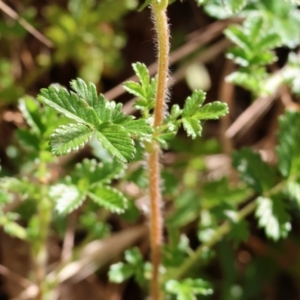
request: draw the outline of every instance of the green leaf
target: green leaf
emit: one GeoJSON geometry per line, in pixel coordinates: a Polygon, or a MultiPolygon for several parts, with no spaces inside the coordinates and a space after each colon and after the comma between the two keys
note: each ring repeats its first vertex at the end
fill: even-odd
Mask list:
{"type": "Polygon", "coordinates": [[[201,108],[194,114],[194,118],[197,118],[198,120],[202,120],[217,119],[227,114],[228,112],[228,108],[227,104],[218,101],[214,101],[216,102],[206,104],[206,105],[201,108]]]}
{"type": "Polygon", "coordinates": [[[145,101],[145,105],[147,105],[147,102],[145,96],[143,87],[138,83],[133,81],[128,81],[124,83],[124,89],[131,94],[140,98],[145,101]]]}
{"type": "Polygon", "coordinates": [[[98,97],[96,88],[94,84],[90,83],[87,85],[82,79],[78,78],[75,80],[71,80],[70,84],[72,88],[83,102],[87,102],[90,107],[95,108],[96,108],[99,103],[100,102],[98,97]]]}
{"type": "Polygon", "coordinates": [[[60,214],[67,214],[71,212],[76,209],[82,204],[86,197],[85,193],[80,191],[75,185],[57,184],[50,188],[49,194],[52,199],[56,203],[55,208],[60,214]]]}
{"type": "Polygon", "coordinates": [[[133,248],[125,251],[125,259],[129,264],[138,266],[140,264],[143,262],[143,258],[138,248],[136,247],[133,248]]]}
{"type": "Polygon", "coordinates": [[[90,159],[85,159],[80,163],[76,164],[75,169],[72,175],[72,182],[81,188],[81,181],[84,186],[82,188],[86,190],[91,186],[101,184],[105,184],[110,183],[112,179],[120,178],[119,177],[124,169],[124,165],[117,161],[99,163],[94,159],[88,160],[90,159]]]}
{"type": "Polygon", "coordinates": [[[182,116],[186,118],[187,117],[191,117],[195,115],[195,114],[199,109],[202,105],[205,100],[206,96],[206,93],[201,90],[195,90],[192,94],[191,96],[186,99],[182,113],[182,116]]]}
{"type": "Polygon", "coordinates": [[[104,123],[97,127],[96,136],[101,143],[103,147],[107,149],[112,155],[117,157],[121,161],[125,162],[133,158],[135,151],[133,140],[129,137],[129,133],[122,126],[109,123],[104,123]]]}
{"type": "Polygon", "coordinates": [[[150,137],[153,131],[152,127],[148,124],[147,123],[145,119],[140,119],[136,120],[132,119],[126,119],[128,120],[124,120],[124,122],[120,123],[128,133],[134,137],[135,136],[146,139],[150,137]]]}
{"type": "Polygon", "coordinates": [[[183,128],[184,128],[188,136],[191,136],[193,140],[194,139],[198,136],[201,136],[202,131],[202,127],[199,121],[193,118],[183,118],[182,120],[183,124],[183,128]]]}
{"type": "Polygon", "coordinates": [[[280,128],[278,136],[279,144],[276,148],[278,157],[278,167],[281,173],[284,177],[288,177],[299,172],[300,166],[300,157],[299,153],[300,141],[300,130],[298,130],[300,127],[300,113],[292,111],[286,111],[284,115],[280,118],[279,125],[280,123],[280,128]]]}
{"type": "Polygon", "coordinates": [[[156,91],[157,81],[156,79],[150,79],[149,72],[145,64],[140,63],[136,63],[132,65],[135,72],[141,84],[131,81],[127,81],[124,85],[125,90],[139,98],[135,103],[134,106],[141,111],[153,109],[154,107],[154,100],[156,91]]]}
{"type": "MultiPolygon", "coordinates": [[[[200,121],[202,120],[215,119],[228,113],[228,108],[226,104],[217,101],[212,103],[206,104],[205,106],[201,107],[205,99],[206,93],[200,90],[195,90],[190,97],[186,99],[184,107],[182,111],[182,120],[183,127],[187,133],[187,135],[192,137],[193,139],[201,135],[202,127],[200,121]]],[[[178,107],[175,106],[173,111],[170,112],[174,115],[173,119],[177,115],[181,115],[181,112],[178,107]]],[[[171,123],[174,123],[174,120],[171,120],[171,123]]]]}
{"type": "Polygon", "coordinates": [[[239,245],[242,242],[246,242],[250,234],[249,229],[248,223],[244,220],[240,220],[239,222],[232,222],[231,225],[231,229],[227,237],[228,239],[233,240],[235,246],[239,245]]]}
{"type": "Polygon", "coordinates": [[[140,81],[142,86],[145,87],[149,84],[150,80],[149,72],[145,64],[144,64],[137,62],[132,65],[135,72],[140,81]]]}
{"type": "Polygon", "coordinates": [[[257,198],[257,208],[255,214],[258,219],[258,223],[260,227],[264,228],[266,235],[276,241],[281,238],[286,237],[288,233],[291,229],[291,225],[289,221],[290,219],[285,209],[285,206],[282,199],[278,196],[274,196],[271,200],[271,198],[263,197],[262,196],[257,198]]]}
{"type": "MultiPolygon", "coordinates": [[[[0,207],[10,202],[11,202],[11,198],[10,195],[0,188],[0,207]]],[[[0,182],[0,187],[1,185],[1,180],[0,182]]]]}
{"type": "Polygon", "coordinates": [[[145,283],[144,268],[144,261],[139,249],[135,246],[134,248],[126,250],[125,253],[125,259],[126,263],[119,263],[112,265],[109,271],[109,277],[111,281],[120,283],[121,282],[134,275],[135,279],[140,285],[144,285],[145,283]]]}
{"type": "Polygon", "coordinates": [[[52,153],[56,155],[63,155],[68,153],[71,151],[76,151],[81,148],[92,138],[93,132],[90,128],[85,125],[81,124],[68,124],[66,125],[62,125],[53,131],[51,138],[50,144],[52,153]]]}
{"type": "Polygon", "coordinates": [[[124,162],[134,157],[135,151],[131,135],[146,138],[151,132],[150,126],[144,121],[134,120],[132,116],[126,116],[122,111],[122,103],[117,104],[113,101],[107,101],[102,94],[98,96],[95,85],[91,83],[87,85],[82,79],[77,79],[70,82],[74,92],[69,93],[66,89],[53,87],[46,89],[42,89],[38,99],[77,123],[73,124],[64,125],[56,129],[54,133],[51,137],[51,143],[52,151],[56,154],[65,154],[72,150],[76,150],[84,145],[91,137],[93,133],[106,149],[120,160],[124,162]]]}
{"type": "Polygon", "coordinates": [[[179,106],[179,105],[176,104],[172,106],[171,112],[169,118],[172,120],[177,120],[177,118],[181,116],[182,112],[182,111],[179,106]]]}
{"type": "Polygon", "coordinates": [[[233,166],[239,171],[241,179],[245,182],[258,193],[262,193],[269,190],[274,186],[276,178],[274,169],[272,168],[264,162],[262,160],[259,154],[252,152],[249,148],[244,148],[241,150],[233,153],[233,166]]]}
{"type": "Polygon", "coordinates": [[[20,99],[19,102],[19,108],[28,125],[30,126],[32,132],[36,134],[41,134],[41,131],[42,125],[40,121],[40,108],[38,104],[35,99],[29,96],[25,96],[25,97],[20,99]]]}
{"type": "Polygon", "coordinates": [[[200,204],[199,197],[194,191],[188,190],[185,192],[177,198],[175,200],[175,205],[176,209],[174,213],[170,216],[168,217],[167,221],[167,225],[173,227],[178,228],[186,225],[193,221],[199,216],[200,210],[200,204]]]}
{"type": "Polygon", "coordinates": [[[42,89],[38,97],[41,102],[53,108],[67,117],[79,123],[87,125],[93,128],[100,123],[96,112],[93,107],[90,107],[86,99],[84,100],[76,95],[73,91],[69,93],[66,89],[62,88],[58,89],[53,86],[47,89],[42,89]]]}
{"type": "Polygon", "coordinates": [[[265,69],[263,68],[257,68],[254,70],[249,69],[245,68],[241,68],[240,70],[232,73],[228,76],[226,78],[227,81],[243,87],[249,90],[255,94],[253,95],[260,95],[264,93],[265,93],[265,89],[266,81],[268,77],[268,75],[265,69]]]}
{"type": "Polygon", "coordinates": [[[246,6],[247,2],[247,0],[226,0],[225,3],[226,8],[232,13],[236,13],[240,11],[246,6]]]}
{"type": "Polygon", "coordinates": [[[210,284],[207,282],[201,279],[194,279],[189,278],[185,279],[181,282],[174,280],[170,280],[165,284],[166,291],[172,294],[175,294],[177,300],[193,300],[195,299],[195,295],[206,295],[204,296],[210,295],[214,292],[213,291],[210,284]]]}
{"type": "Polygon", "coordinates": [[[109,279],[110,282],[121,283],[125,281],[127,279],[131,277],[134,273],[132,266],[121,262],[111,265],[110,269],[108,273],[109,279]]]}
{"type": "Polygon", "coordinates": [[[296,201],[299,207],[300,207],[300,184],[297,182],[288,180],[285,190],[288,196],[289,197],[296,201]]]}
{"type": "Polygon", "coordinates": [[[127,207],[127,200],[124,195],[115,189],[108,186],[93,186],[88,193],[88,196],[96,203],[106,208],[112,212],[118,213],[119,214],[124,212],[124,211],[127,207]]]}

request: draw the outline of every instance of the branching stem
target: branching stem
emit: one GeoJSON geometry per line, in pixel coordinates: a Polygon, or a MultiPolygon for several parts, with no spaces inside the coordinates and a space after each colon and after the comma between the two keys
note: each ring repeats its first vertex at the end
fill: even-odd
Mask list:
{"type": "MultiPolygon", "coordinates": [[[[160,164],[159,166],[160,149],[159,144],[153,139],[150,149],[148,158],[149,178],[149,183],[150,205],[151,209],[150,216],[150,233],[151,259],[153,270],[151,284],[151,300],[157,300],[161,299],[159,273],[159,269],[161,262],[161,251],[163,226],[161,208],[162,204],[162,200],[160,188],[160,164]]],[[[166,0],[162,0],[157,4],[157,0],[153,0],[152,3],[153,18],[157,34],[158,56],[158,82],[156,94],[156,101],[154,115],[154,130],[163,124],[166,97],[167,93],[168,68],[169,60],[169,33],[166,12],[168,1],[166,0]]]]}

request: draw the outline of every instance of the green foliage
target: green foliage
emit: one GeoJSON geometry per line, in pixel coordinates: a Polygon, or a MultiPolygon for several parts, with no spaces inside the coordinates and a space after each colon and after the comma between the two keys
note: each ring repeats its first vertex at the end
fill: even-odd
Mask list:
{"type": "Polygon", "coordinates": [[[287,111],[280,119],[280,130],[278,135],[279,143],[277,147],[278,162],[278,166],[282,176],[287,177],[297,174],[299,172],[300,164],[299,149],[300,133],[298,129],[300,125],[300,112],[287,111]]]}
{"type": "Polygon", "coordinates": [[[165,287],[167,292],[171,294],[175,294],[177,300],[194,300],[196,299],[196,295],[202,295],[206,296],[210,295],[214,292],[213,291],[210,284],[207,282],[201,279],[194,279],[188,278],[180,282],[179,282],[175,280],[170,280],[166,283],[165,287]]]}
{"type": "Polygon", "coordinates": [[[233,154],[233,164],[236,169],[240,172],[241,179],[244,181],[252,188],[257,192],[260,193],[266,192],[274,186],[276,178],[275,174],[276,174],[274,169],[264,162],[262,160],[259,154],[253,153],[249,148],[245,148],[233,154]]]}
{"type": "Polygon", "coordinates": [[[226,104],[217,101],[212,103],[207,104],[202,106],[205,99],[205,93],[199,90],[195,90],[191,96],[186,99],[184,107],[182,113],[182,123],[187,135],[192,137],[193,139],[201,135],[202,129],[201,122],[202,120],[217,119],[222,116],[226,115],[228,112],[228,108],[226,104]]]}
{"type": "Polygon", "coordinates": [[[257,198],[257,207],[255,215],[258,219],[258,223],[260,227],[264,228],[266,235],[276,241],[281,238],[286,237],[288,233],[291,229],[290,218],[286,210],[285,205],[282,198],[278,195],[271,198],[264,197],[262,196],[257,198]]]}
{"type": "Polygon", "coordinates": [[[257,96],[271,92],[266,90],[267,79],[269,78],[266,67],[274,62],[277,58],[273,51],[275,47],[284,46],[295,48],[300,42],[300,33],[294,29],[300,27],[300,14],[295,5],[290,1],[265,0],[259,1],[233,0],[211,0],[206,2],[205,8],[208,13],[214,17],[223,19],[231,17],[235,13],[239,12],[238,15],[245,19],[243,25],[231,25],[225,31],[226,36],[237,46],[230,49],[226,56],[242,67],[240,69],[228,76],[228,80],[249,90],[257,96]]]}
{"type": "Polygon", "coordinates": [[[138,248],[133,248],[125,251],[125,263],[121,262],[111,265],[110,269],[108,274],[110,281],[118,283],[122,282],[133,276],[138,284],[142,285],[146,285],[145,272],[145,267],[144,263],[143,258],[138,248]]]}
{"type": "Polygon", "coordinates": [[[174,213],[167,219],[167,224],[172,227],[178,228],[186,225],[195,219],[199,214],[200,202],[196,193],[192,191],[186,191],[176,199],[174,204],[175,204],[176,209],[174,213]]]}
{"type": "Polygon", "coordinates": [[[247,0],[224,0],[220,1],[220,0],[215,1],[207,0],[196,0],[197,4],[200,5],[207,5],[208,12],[214,16],[215,17],[219,17],[221,18],[225,16],[229,16],[233,14],[235,14],[239,12],[246,6],[247,2],[247,0]],[[222,14],[221,9],[222,7],[224,11],[222,14]]]}
{"type": "MultiPolygon", "coordinates": [[[[48,107],[41,108],[40,104],[33,98],[29,96],[25,96],[19,100],[19,108],[25,120],[29,127],[25,128],[18,129],[17,134],[19,140],[22,145],[30,150],[30,155],[34,157],[38,157],[42,151],[44,153],[44,157],[49,150],[48,139],[51,132],[56,126],[64,123],[66,118],[58,118],[56,113],[48,107]]],[[[48,159],[51,160],[51,156],[48,156],[48,159]]]]}
{"type": "Polygon", "coordinates": [[[238,25],[232,25],[225,30],[225,35],[239,47],[232,48],[227,54],[229,58],[234,60],[237,63],[244,67],[248,67],[251,65],[257,65],[257,66],[270,64],[276,60],[276,57],[274,53],[269,50],[275,47],[280,45],[280,39],[276,33],[267,31],[264,30],[264,20],[259,17],[247,19],[242,26],[238,25]]]}
{"type": "Polygon", "coordinates": [[[206,95],[203,91],[199,90],[195,90],[190,97],[185,100],[184,106],[182,110],[176,104],[172,106],[170,115],[166,120],[164,125],[167,129],[164,133],[166,134],[166,138],[173,137],[176,133],[182,123],[184,129],[188,135],[194,139],[198,136],[201,136],[202,128],[201,121],[208,120],[217,119],[227,114],[228,110],[227,104],[217,101],[203,105],[206,95]]]}
{"type": "Polygon", "coordinates": [[[271,30],[268,30],[266,23],[262,17],[258,16],[247,19],[242,26],[238,25],[232,25],[228,28],[225,31],[226,36],[238,46],[230,49],[227,54],[227,57],[233,60],[242,67],[240,70],[230,75],[227,80],[243,86],[259,94],[264,91],[265,80],[267,76],[264,68],[263,67],[272,63],[277,59],[275,55],[271,50],[280,45],[281,41],[277,33],[271,30]]]}
{"type": "Polygon", "coordinates": [[[46,29],[46,35],[56,44],[56,49],[54,57],[55,61],[61,63],[71,59],[79,66],[79,76],[88,81],[97,82],[105,70],[109,69],[111,71],[119,69],[122,61],[119,52],[125,43],[125,38],[120,26],[117,25],[121,17],[127,12],[137,7],[137,1],[133,0],[120,0],[114,1],[106,0],[98,2],[92,1],[88,1],[68,0],[68,11],[57,5],[48,6],[45,10],[47,18],[51,25],[46,29]]]}
{"type": "Polygon", "coordinates": [[[79,163],[75,166],[75,170],[73,174],[65,179],[65,183],[60,183],[53,185],[50,189],[50,196],[56,203],[56,208],[59,213],[65,214],[69,213],[80,206],[87,197],[88,197],[99,205],[111,211],[111,212],[120,213],[124,212],[127,206],[127,200],[124,195],[109,185],[112,179],[118,178],[123,169],[122,165],[116,162],[97,163],[96,160],[89,160],[85,159],[82,163],[79,163]]]}
{"type": "Polygon", "coordinates": [[[50,87],[49,89],[42,89],[38,97],[40,101],[53,108],[76,123],[72,123],[58,127],[53,133],[51,137],[51,149],[54,154],[59,155],[65,154],[73,150],[77,150],[89,141],[93,134],[111,154],[121,161],[126,162],[134,157],[135,151],[133,137],[137,136],[143,138],[147,138],[151,132],[150,126],[142,119],[136,120],[131,116],[125,116],[121,110],[123,106],[112,101],[108,102],[101,94],[98,97],[95,85],[91,84],[85,84],[80,78],[71,82],[73,91],[69,92],[63,88],[50,87]]]}
{"type": "Polygon", "coordinates": [[[168,231],[169,235],[169,240],[170,240],[169,244],[165,245],[163,249],[163,256],[164,260],[163,261],[164,265],[168,270],[173,267],[174,268],[183,263],[189,253],[193,252],[192,251],[189,244],[189,240],[187,236],[182,234],[181,235],[177,232],[175,228],[170,226],[168,231]]]}
{"type": "Polygon", "coordinates": [[[10,212],[5,214],[1,212],[0,213],[0,226],[2,226],[5,232],[10,235],[17,238],[25,240],[27,237],[27,233],[25,229],[17,223],[16,222],[20,217],[18,214],[10,212]]]}
{"type": "Polygon", "coordinates": [[[134,107],[139,110],[141,110],[145,117],[147,117],[149,113],[154,107],[155,96],[157,83],[157,79],[150,79],[149,72],[147,68],[144,64],[140,63],[133,64],[133,68],[141,84],[131,81],[127,81],[124,85],[125,90],[139,98],[135,102],[134,107]]]}

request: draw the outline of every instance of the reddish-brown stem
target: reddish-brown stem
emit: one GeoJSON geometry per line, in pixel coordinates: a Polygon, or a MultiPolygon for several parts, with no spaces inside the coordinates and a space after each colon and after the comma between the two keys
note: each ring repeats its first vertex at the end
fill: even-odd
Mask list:
{"type": "Polygon", "coordinates": [[[158,68],[157,81],[158,79],[157,88],[156,99],[154,117],[154,127],[162,125],[164,117],[165,105],[165,101],[167,93],[168,88],[167,83],[168,76],[169,56],[169,32],[167,19],[166,10],[162,10],[156,9],[153,5],[153,12],[155,27],[156,27],[158,48],[158,68]]]}
{"type": "Polygon", "coordinates": [[[159,155],[158,149],[150,153],[148,158],[149,170],[149,182],[150,204],[151,208],[150,223],[150,235],[151,257],[152,266],[151,295],[151,300],[156,300],[160,299],[159,274],[159,268],[161,260],[162,233],[162,231],[161,200],[162,202],[160,191],[160,178],[159,155]]]}
{"type": "MultiPolygon", "coordinates": [[[[150,204],[151,209],[150,216],[150,235],[151,257],[152,266],[151,295],[151,300],[157,300],[161,299],[159,273],[159,269],[161,262],[161,251],[163,226],[161,208],[162,204],[162,200],[160,188],[160,164],[159,166],[160,149],[159,145],[153,138],[149,153],[148,159],[149,177],[149,182],[150,204]]],[[[152,5],[153,17],[157,35],[158,55],[158,66],[156,99],[154,115],[154,130],[163,124],[165,105],[165,100],[167,93],[168,65],[169,59],[169,33],[166,13],[167,1],[162,1],[162,3],[158,4],[154,0],[152,5]]]]}

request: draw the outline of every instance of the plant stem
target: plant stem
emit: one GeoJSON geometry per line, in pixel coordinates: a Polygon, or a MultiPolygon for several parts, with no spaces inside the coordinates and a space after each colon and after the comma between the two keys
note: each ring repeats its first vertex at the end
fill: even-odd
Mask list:
{"type": "MultiPolygon", "coordinates": [[[[200,246],[198,248],[193,254],[193,255],[189,257],[179,269],[175,276],[173,274],[172,278],[177,280],[183,278],[186,274],[189,271],[199,264],[200,261],[204,251],[210,248],[220,241],[230,230],[231,229],[231,225],[229,221],[226,221],[220,226],[210,240],[204,243],[200,246]]],[[[239,221],[243,219],[254,211],[257,205],[256,201],[254,200],[241,209],[237,216],[237,221],[239,221]]]]}
{"type": "Polygon", "coordinates": [[[164,117],[165,105],[165,101],[167,93],[168,86],[167,85],[168,76],[169,56],[169,31],[166,12],[168,1],[163,0],[161,4],[156,4],[154,0],[152,5],[153,17],[156,31],[157,35],[158,53],[158,64],[157,81],[158,79],[157,87],[155,108],[154,117],[154,128],[162,125],[164,117]]]}
{"type": "MultiPolygon", "coordinates": [[[[159,145],[155,140],[155,133],[154,135],[148,157],[149,178],[150,214],[150,238],[152,270],[151,288],[151,300],[157,300],[161,299],[159,273],[159,269],[161,262],[161,253],[162,239],[163,225],[161,209],[162,204],[162,200],[160,188],[160,164],[159,166],[160,149],[159,145]]],[[[156,101],[154,115],[154,130],[163,124],[165,105],[165,100],[167,93],[168,65],[169,63],[169,33],[166,13],[166,9],[168,4],[168,0],[162,0],[159,4],[154,0],[153,1],[152,6],[153,18],[157,34],[158,56],[158,81],[156,95],[156,101]]]]}
{"type": "Polygon", "coordinates": [[[38,171],[38,176],[41,186],[40,191],[40,195],[41,199],[37,206],[37,216],[38,236],[36,236],[34,241],[32,250],[34,261],[34,268],[36,285],[38,286],[38,293],[35,300],[40,300],[44,299],[45,295],[45,274],[47,258],[48,258],[47,251],[47,242],[49,227],[51,220],[52,205],[47,195],[47,184],[46,175],[47,173],[46,164],[43,160],[42,154],[40,160],[38,171]]]}

